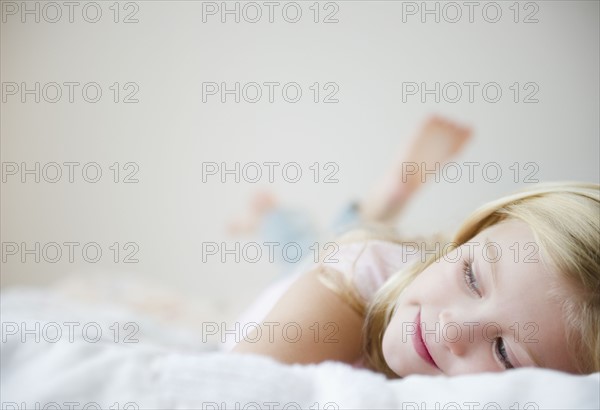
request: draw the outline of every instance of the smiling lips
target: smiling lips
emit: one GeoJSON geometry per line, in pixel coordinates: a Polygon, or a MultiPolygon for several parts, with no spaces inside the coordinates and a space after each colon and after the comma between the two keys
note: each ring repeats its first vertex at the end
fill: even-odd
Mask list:
{"type": "Polygon", "coordinates": [[[419,311],[415,319],[416,331],[412,338],[414,347],[416,351],[423,360],[431,364],[435,368],[439,369],[431,356],[422,336],[420,310],[419,311]]]}

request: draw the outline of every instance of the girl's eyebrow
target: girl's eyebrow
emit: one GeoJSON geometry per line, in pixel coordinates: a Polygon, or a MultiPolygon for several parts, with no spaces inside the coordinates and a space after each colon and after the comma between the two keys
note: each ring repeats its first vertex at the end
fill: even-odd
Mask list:
{"type": "MultiPolygon", "coordinates": [[[[485,245],[486,249],[494,249],[493,256],[490,261],[489,259],[484,257],[483,259],[485,259],[491,267],[490,271],[492,279],[492,287],[495,292],[499,284],[498,283],[496,267],[496,261],[498,260],[496,250],[494,246],[490,246],[490,241],[488,237],[484,237],[485,245]]],[[[535,366],[542,368],[544,367],[542,362],[537,355],[535,355],[531,349],[527,346],[526,342],[521,343],[519,340],[518,345],[523,349],[535,366]]],[[[530,328],[527,325],[531,324],[537,326],[534,322],[529,322],[524,325],[526,329],[530,328]]],[[[513,354],[514,357],[514,351],[513,354]]]]}
{"type": "Polygon", "coordinates": [[[490,242],[491,242],[487,236],[484,240],[485,242],[485,248],[489,250],[489,249],[493,249],[493,255],[492,260],[495,262],[492,262],[486,258],[483,258],[491,265],[492,289],[495,291],[498,285],[496,284],[498,283],[497,278],[496,266],[497,256],[496,249],[494,246],[490,246],[490,242]]]}
{"type": "Polygon", "coordinates": [[[534,364],[537,367],[544,368],[546,367],[536,354],[534,354],[532,350],[528,348],[529,347],[525,344],[522,345],[523,348],[529,356],[531,360],[534,364]]]}

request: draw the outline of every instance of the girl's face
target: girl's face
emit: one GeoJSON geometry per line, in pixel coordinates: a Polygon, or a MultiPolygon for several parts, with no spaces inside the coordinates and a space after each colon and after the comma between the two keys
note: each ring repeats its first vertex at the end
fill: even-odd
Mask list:
{"type": "Polygon", "coordinates": [[[483,230],[471,240],[429,266],[402,292],[395,312],[384,334],[382,347],[384,357],[389,367],[398,375],[402,377],[412,374],[445,375],[501,371],[514,367],[537,366],[575,373],[576,369],[568,358],[563,320],[559,304],[550,299],[549,292],[555,284],[554,272],[542,262],[539,248],[528,225],[519,220],[508,220],[483,230]]]}

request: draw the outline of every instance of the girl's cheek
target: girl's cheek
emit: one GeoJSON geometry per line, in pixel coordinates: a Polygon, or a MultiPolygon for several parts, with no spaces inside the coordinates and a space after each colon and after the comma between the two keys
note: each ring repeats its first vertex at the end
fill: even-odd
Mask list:
{"type": "Polygon", "coordinates": [[[454,267],[446,262],[441,261],[429,266],[430,271],[424,273],[421,284],[422,288],[428,292],[437,292],[439,291],[444,292],[449,290],[452,284],[453,272],[454,267]]]}
{"type": "Polygon", "coordinates": [[[402,336],[400,336],[401,326],[401,318],[399,315],[395,314],[384,333],[382,344],[382,352],[387,365],[394,370],[401,360],[402,354],[402,336]]]}

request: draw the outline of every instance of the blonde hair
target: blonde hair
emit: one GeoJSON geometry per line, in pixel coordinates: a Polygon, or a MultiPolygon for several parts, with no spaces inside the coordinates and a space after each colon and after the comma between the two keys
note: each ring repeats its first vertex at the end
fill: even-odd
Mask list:
{"type": "MultiPolygon", "coordinates": [[[[329,269],[322,269],[320,279],[324,284],[338,293],[360,314],[365,318],[363,329],[363,348],[367,366],[392,378],[398,377],[387,365],[382,352],[382,341],[385,330],[391,319],[399,296],[415,277],[435,261],[470,240],[480,232],[488,227],[509,219],[518,219],[528,224],[540,249],[540,254],[543,263],[551,263],[560,273],[565,289],[555,289],[553,295],[558,303],[562,303],[563,319],[566,326],[566,341],[579,373],[590,373],[600,371],[600,184],[564,182],[538,184],[481,206],[466,219],[450,242],[442,236],[433,239],[442,242],[443,251],[440,255],[428,254],[425,259],[416,261],[390,277],[367,305],[362,299],[349,278],[329,269]]],[[[351,232],[340,239],[341,243],[365,241],[376,239],[399,243],[403,242],[388,231],[371,227],[371,229],[351,232]]],[[[423,243],[429,249],[429,244],[423,243]]]]}

